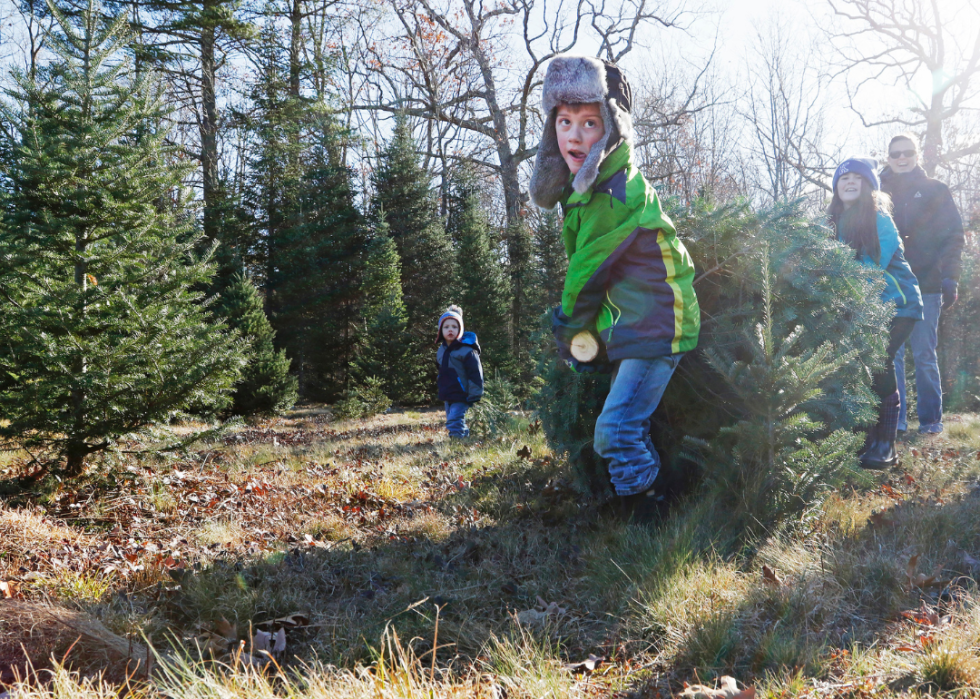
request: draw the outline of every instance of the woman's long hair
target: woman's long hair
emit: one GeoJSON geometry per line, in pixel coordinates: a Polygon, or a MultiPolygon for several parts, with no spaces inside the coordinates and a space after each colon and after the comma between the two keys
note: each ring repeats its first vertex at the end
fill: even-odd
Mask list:
{"type": "Polygon", "coordinates": [[[866,254],[877,263],[880,263],[881,251],[877,228],[877,213],[881,212],[891,217],[892,203],[889,195],[879,190],[873,190],[869,181],[862,175],[862,187],[858,200],[847,210],[835,189],[828,213],[838,239],[854,249],[856,260],[866,254]]]}

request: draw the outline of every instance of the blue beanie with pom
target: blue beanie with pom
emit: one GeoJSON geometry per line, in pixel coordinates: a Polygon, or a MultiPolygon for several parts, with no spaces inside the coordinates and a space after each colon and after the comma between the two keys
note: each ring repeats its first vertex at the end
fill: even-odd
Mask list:
{"type": "Polygon", "coordinates": [[[873,190],[880,190],[880,181],[877,172],[878,164],[877,160],[870,158],[849,158],[840,164],[834,173],[832,187],[835,193],[837,184],[841,176],[850,172],[856,173],[864,177],[870,184],[873,190]]]}

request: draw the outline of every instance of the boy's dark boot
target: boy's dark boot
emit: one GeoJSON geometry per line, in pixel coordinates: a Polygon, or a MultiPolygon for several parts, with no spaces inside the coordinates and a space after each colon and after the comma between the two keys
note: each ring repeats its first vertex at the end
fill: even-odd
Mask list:
{"type": "Polygon", "coordinates": [[[669,508],[668,500],[662,495],[658,495],[652,488],[643,492],[627,496],[620,496],[620,517],[624,523],[645,525],[654,523],[663,519],[669,508]]]}
{"type": "Polygon", "coordinates": [[[894,465],[897,461],[897,454],[895,442],[892,440],[884,440],[880,439],[872,442],[866,451],[861,455],[860,462],[861,467],[866,469],[877,470],[884,469],[894,465]]]}

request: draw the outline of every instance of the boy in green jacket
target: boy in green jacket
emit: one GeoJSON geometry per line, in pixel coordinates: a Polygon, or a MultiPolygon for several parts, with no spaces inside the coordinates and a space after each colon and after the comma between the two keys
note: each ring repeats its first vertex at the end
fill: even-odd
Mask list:
{"type": "Polygon", "coordinates": [[[611,481],[621,500],[624,518],[642,522],[656,518],[664,502],[654,491],[660,461],[649,434],[651,418],[682,355],[696,347],[700,328],[699,306],[693,289],[694,265],[668,217],[662,212],[657,194],[635,166],[632,149],[631,89],[617,66],[591,57],[560,55],[549,63],[543,89],[543,105],[547,118],[530,185],[531,198],[538,206],[550,209],[560,202],[564,216],[563,238],[569,261],[561,305],[553,314],[553,329],[560,355],[576,372],[587,373],[612,368],[611,388],[595,428],[594,450],[608,462],[611,481]],[[581,363],[571,355],[571,340],[584,329],[600,337],[607,360],[581,363]]]}

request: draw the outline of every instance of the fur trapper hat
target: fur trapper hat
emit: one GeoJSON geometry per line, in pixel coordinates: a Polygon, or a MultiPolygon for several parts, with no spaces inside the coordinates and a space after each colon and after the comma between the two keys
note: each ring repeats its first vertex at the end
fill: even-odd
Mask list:
{"type": "Polygon", "coordinates": [[[556,128],[556,111],[559,104],[576,104],[599,103],[605,134],[593,147],[571,184],[577,193],[584,193],[594,184],[602,161],[624,140],[632,144],[631,89],[621,71],[615,64],[586,56],[559,55],[552,59],[547,69],[543,89],[543,109],[547,116],[530,184],[530,193],[534,204],[546,209],[554,208],[568,183],[570,171],[559,150],[556,128]]]}
{"type": "Polygon", "coordinates": [[[439,318],[438,325],[437,344],[443,341],[442,332],[441,332],[443,323],[450,318],[455,319],[459,325],[459,330],[458,337],[462,337],[464,331],[463,312],[459,306],[455,305],[451,305],[439,318]]]}

